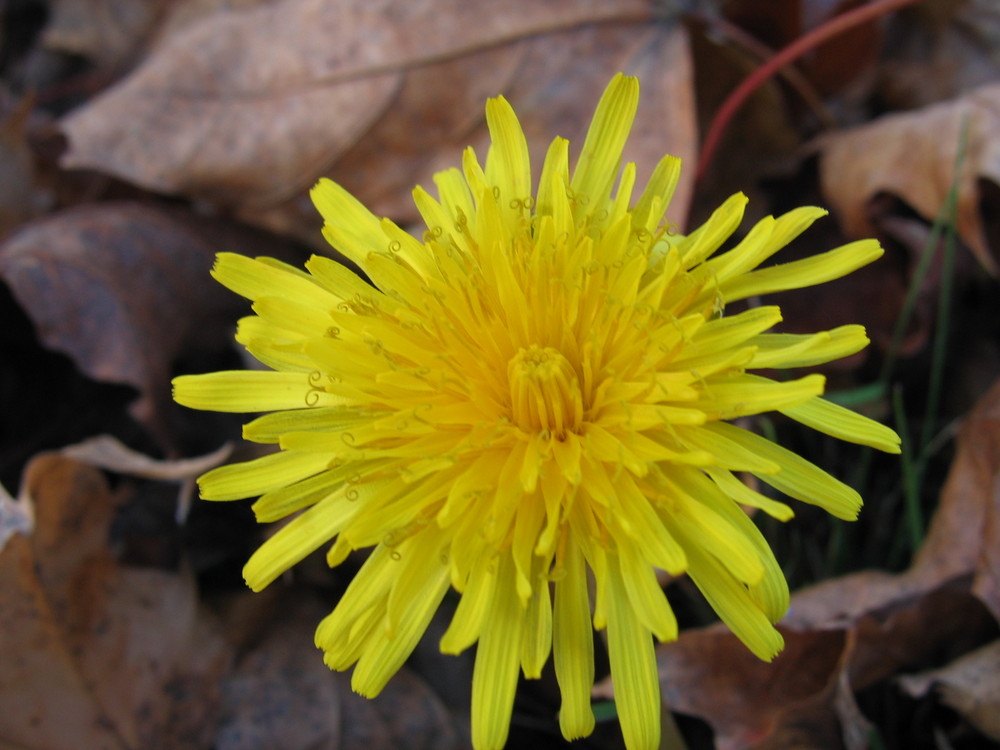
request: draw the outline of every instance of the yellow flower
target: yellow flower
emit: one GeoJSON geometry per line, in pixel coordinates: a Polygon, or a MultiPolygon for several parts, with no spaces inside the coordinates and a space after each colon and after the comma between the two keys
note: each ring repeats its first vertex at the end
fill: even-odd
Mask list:
{"type": "Polygon", "coordinates": [[[420,240],[372,214],[336,183],[323,179],[312,192],[329,243],[364,271],[372,285],[338,262],[314,256],[302,271],[272,259],[221,254],[212,273],[221,283],[252,301],[255,314],[240,321],[236,339],[270,370],[183,376],[174,381],[176,401],[196,409],[267,413],[244,426],[246,439],[280,446],[277,454],[208,472],[199,482],[204,499],[228,500],[260,495],[253,507],[260,522],[298,515],[263,544],[244,567],[248,584],[257,591],[325,543],[331,567],[353,550],[375,547],[335,609],[319,626],[315,639],[331,669],[354,668],[352,685],[361,695],[376,696],[411,652],[449,588],[462,594],[440,650],[454,654],[478,642],[472,690],[472,733],[478,750],[504,745],[519,671],[537,678],[551,653],[562,695],[559,723],[567,739],[592,732],[593,629],[605,629],[625,744],[632,750],[658,746],[660,701],[653,637],[666,642],[677,637],[677,623],[654,572],[687,573],[733,632],[761,659],[771,659],[783,645],[773,625],[788,608],[788,587],[768,546],[740,504],[785,520],[793,515],[789,506],[748,488],[736,475],[747,471],[775,489],[845,519],[855,519],[862,502],[857,493],[812,464],[729,420],[772,410],[838,438],[898,453],[895,432],[821,398],[825,379],[817,373],[778,382],[750,370],[807,367],[852,354],[868,344],[863,327],[850,325],[811,335],[767,333],[782,318],[778,307],[766,305],[723,316],[727,303],[838,278],[876,259],[883,252],[874,240],[859,241],[804,260],[757,268],[825,212],[807,207],[764,219],[728,252],[714,254],[741,223],[746,197],[736,194],[687,237],[675,235],[664,217],[679,175],[679,159],[665,156],[634,203],[635,165],[619,165],[638,102],[638,80],[618,74],[603,94],[572,175],[566,139],[553,140],[534,190],[525,136],[509,103],[500,96],[485,105],[492,143],[483,168],[470,148],[457,168],[436,175],[437,199],[418,186],[413,198],[429,229],[420,240]]]}

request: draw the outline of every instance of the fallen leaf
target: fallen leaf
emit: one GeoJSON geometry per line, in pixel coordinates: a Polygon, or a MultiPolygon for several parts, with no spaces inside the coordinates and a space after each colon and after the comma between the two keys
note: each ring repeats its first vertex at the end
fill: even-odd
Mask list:
{"type": "Polygon", "coordinates": [[[4,487],[0,484],[0,551],[1,553],[8,539],[15,534],[29,535],[34,525],[33,513],[30,505],[27,501],[14,499],[4,487]]]}
{"type": "Polygon", "coordinates": [[[28,122],[34,103],[32,97],[26,97],[15,104],[7,101],[0,93],[0,238],[5,236],[22,223],[40,214],[50,205],[52,198],[50,191],[39,181],[33,153],[28,138],[28,122]]]}
{"type": "Polygon", "coordinates": [[[906,675],[899,678],[900,685],[913,697],[923,697],[933,690],[944,703],[966,718],[984,734],[993,740],[1000,741],[1000,642],[995,642],[967,654],[944,667],[914,675],[906,675]]]}
{"type": "MultiPolygon", "coordinates": [[[[288,750],[362,750],[385,747],[418,750],[457,750],[463,746],[456,722],[424,682],[405,667],[392,679],[379,697],[369,701],[352,692],[349,674],[330,671],[312,642],[316,624],[329,610],[302,590],[282,592],[269,606],[263,635],[240,657],[232,675],[222,683],[222,716],[213,747],[219,750],[267,750],[278,747],[288,750]]],[[[247,607],[234,609],[242,619],[247,616],[247,607]]]]}
{"type": "Polygon", "coordinates": [[[991,246],[984,227],[979,179],[1000,182],[1000,84],[978,88],[953,101],[926,107],[918,111],[886,115],[866,125],[826,136],[821,141],[820,173],[822,190],[849,237],[873,236],[879,233],[879,216],[872,213],[872,201],[884,192],[896,196],[930,223],[942,212],[946,196],[954,183],[958,188],[957,232],[983,266],[993,273],[997,273],[996,248],[991,246]],[[956,158],[964,136],[966,146],[959,174],[954,173],[956,158]]]}
{"type": "Polygon", "coordinates": [[[658,647],[657,651],[663,701],[671,710],[703,718],[711,724],[714,731],[717,750],[733,750],[750,747],[772,735],[784,719],[816,694],[825,693],[836,670],[845,640],[845,633],[836,630],[808,633],[786,632],[786,649],[770,664],[758,660],[726,629],[718,627],[683,632],[679,641],[658,647]]]}
{"type": "Polygon", "coordinates": [[[196,480],[198,476],[226,461],[232,452],[232,445],[228,443],[207,455],[189,459],[158,460],[134,450],[112,436],[101,435],[67,447],[61,450],[61,454],[81,463],[128,476],[180,483],[175,521],[182,523],[188,515],[192,501],[196,493],[196,480]]]}
{"type": "Polygon", "coordinates": [[[879,66],[877,86],[879,97],[889,110],[913,109],[944,100],[979,86],[995,82],[1000,74],[1000,15],[994,0],[948,0],[916,3],[893,15],[891,33],[894,44],[888,48],[879,66]]]}
{"type": "MultiPolygon", "coordinates": [[[[187,195],[241,210],[244,218],[260,221],[260,211],[299,199],[321,174],[340,179],[375,211],[405,221],[416,214],[411,206],[402,215],[394,210],[415,182],[427,183],[434,169],[457,164],[462,146],[483,142],[483,99],[501,93],[508,94],[525,122],[532,152],[539,155],[555,133],[580,138],[598,94],[612,74],[621,68],[641,74],[646,90],[639,116],[640,128],[627,156],[649,169],[665,151],[693,157],[695,135],[690,73],[682,31],[672,25],[651,26],[653,7],[647,0],[480,3],[385,0],[361,4],[346,0],[277,0],[243,9],[222,9],[182,28],[158,45],[147,61],[123,82],[70,114],[63,122],[71,143],[65,164],[95,168],[156,191],[187,195]],[[356,176],[358,163],[370,165],[363,177],[356,176]]],[[[678,214],[683,214],[689,182],[678,197],[678,214]]],[[[267,217],[268,226],[279,226],[279,218],[267,217]]]]}
{"type": "Polygon", "coordinates": [[[910,575],[922,581],[935,582],[958,576],[972,576],[972,594],[980,599],[996,619],[1000,622],[1000,380],[995,383],[976,403],[963,422],[956,440],[956,453],[926,538],[911,567],[910,575]]]}
{"type": "Polygon", "coordinates": [[[280,607],[271,608],[272,624],[249,652],[239,658],[232,674],[223,683],[219,726],[213,745],[218,750],[262,750],[279,747],[289,750],[339,750],[341,722],[350,717],[342,715],[340,697],[344,690],[322,661],[312,643],[318,607],[303,605],[303,599],[296,603],[284,601],[280,607]],[[279,622],[272,622],[276,613],[282,613],[279,622]]]}
{"type": "Polygon", "coordinates": [[[170,419],[178,408],[171,402],[169,382],[177,359],[205,349],[217,349],[230,340],[235,321],[245,310],[244,302],[215,282],[208,273],[216,252],[226,250],[296,259],[303,256],[285,244],[246,229],[184,213],[136,204],[106,203],[79,207],[27,224],[0,246],[0,276],[32,321],[42,345],[70,356],[81,372],[97,381],[130,385],[140,394],[131,411],[165,447],[171,445],[170,419]]]}
{"type": "Polygon", "coordinates": [[[49,15],[42,37],[42,44],[48,49],[85,58],[101,69],[119,69],[137,54],[168,6],[168,0],[49,0],[49,15]]]}
{"type": "Polygon", "coordinates": [[[23,495],[30,498],[36,517],[31,536],[14,535],[0,554],[0,702],[0,742],[27,750],[56,750],[76,748],[153,750],[207,746],[213,730],[219,698],[218,683],[231,659],[216,622],[199,607],[192,579],[183,573],[118,566],[108,547],[109,530],[117,502],[98,471],[51,453],[34,459],[25,471],[23,495]]]}
{"type": "Polygon", "coordinates": [[[102,435],[65,448],[60,452],[65,456],[83,464],[130,476],[169,481],[183,481],[192,479],[221,464],[227,459],[232,451],[232,445],[225,445],[213,453],[195,458],[174,460],[164,460],[156,459],[131,449],[112,436],[102,435]]]}
{"type": "MultiPolygon", "coordinates": [[[[696,133],[693,97],[693,71],[684,27],[641,24],[605,24],[573,28],[405,70],[399,90],[383,116],[325,172],[343,185],[378,214],[415,224],[421,221],[410,195],[415,184],[430,186],[433,173],[459,165],[463,148],[472,145],[481,159],[490,145],[482,109],[486,98],[502,92],[513,104],[527,137],[537,177],[544,152],[555,135],[566,137],[578,153],[598,94],[615,71],[622,70],[638,76],[642,86],[639,109],[624,157],[636,163],[639,185],[666,152],[684,158],[686,167],[671,204],[670,219],[683,226],[693,192],[696,133]]],[[[311,243],[321,242],[315,208],[304,192],[287,201],[263,210],[253,205],[240,211],[241,219],[311,243]]],[[[311,186],[314,172],[301,174],[311,186]]]]}
{"type": "Polygon", "coordinates": [[[770,664],[757,660],[725,627],[717,626],[682,632],[677,641],[657,646],[663,700],[672,710],[701,717],[713,727],[718,750],[773,749],[792,747],[835,747],[843,741],[850,750],[867,748],[867,722],[854,704],[853,693],[903,670],[978,643],[996,627],[982,606],[968,593],[967,585],[947,584],[915,595],[896,585],[893,576],[863,573],[829,581],[794,595],[790,612],[780,627],[786,642],[785,650],[770,664]]]}

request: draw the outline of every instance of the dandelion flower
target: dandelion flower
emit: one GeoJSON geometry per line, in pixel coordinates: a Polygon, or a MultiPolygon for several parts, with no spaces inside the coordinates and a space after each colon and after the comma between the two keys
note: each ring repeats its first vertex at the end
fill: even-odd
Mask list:
{"type": "Polygon", "coordinates": [[[534,188],[526,140],[512,107],[500,96],[485,105],[492,143],[483,166],[470,147],[461,166],[435,175],[437,198],[418,186],[412,196],[428,228],[419,239],[371,213],[339,185],[324,179],[311,191],[329,242],[371,280],[326,257],[312,257],[303,271],[269,258],[220,254],[212,275],[253,304],[254,315],[241,320],[235,338],[268,369],[177,377],[174,398],[194,409],[267,413],[244,426],[245,438],[281,448],[264,458],[214,469],[199,480],[204,499],[228,500],[260,496],[252,508],[262,523],[296,515],[256,551],[244,568],[248,585],[258,591],[324,544],[332,567],[354,550],[372,548],[367,560],[315,637],[331,669],[353,669],[352,688],[374,697],[409,656],[448,590],[461,596],[439,648],[453,654],[478,643],[472,688],[472,736],[478,750],[504,746],[518,677],[538,678],[551,653],[561,692],[560,726],[567,739],[592,732],[593,630],[605,630],[622,732],[630,750],[658,746],[660,705],[654,643],[677,637],[677,623],[654,570],[688,574],[719,615],[755,655],[769,661],[783,646],[774,625],[788,607],[788,587],[768,545],[740,506],[751,506],[784,521],[793,515],[790,506],[747,487],[736,475],[745,471],[787,496],[853,520],[862,504],[857,492],[798,456],[731,421],[771,410],[838,438],[898,453],[895,432],[824,399],[821,374],[776,381],[752,371],[807,367],[852,354],[868,344],[863,327],[852,324],[807,336],[767,332],[781,320],[780,308],[768,304],[725,315],[730,302],[837,279],[881,256],[877,241],[862,240],[807,259],[757,268],[825,213],[811,206],[762,220],[730,250],[717,252],[740,224],[747,198],[737,193],[687,237],[673,233],[667,212],[679,173],[679,159],[664,157],[635,201],[636,165],[620,161],[638,102],[638,80],[618,74],[603,93],[573,172],[566,139],[553,140],[534,188]]]}

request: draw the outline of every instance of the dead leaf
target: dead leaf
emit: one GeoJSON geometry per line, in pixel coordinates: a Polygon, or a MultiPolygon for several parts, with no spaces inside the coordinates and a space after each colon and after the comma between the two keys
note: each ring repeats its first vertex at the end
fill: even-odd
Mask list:
{"type": "Polygon", "coordinates": [[[0,484],[0,551],[1,553],[8,539],[15,534],[29,535],[34,524],[32,508],[27,501],[14,499],[4,487],[0,484]]]}
{"type": "MultiPolygon", "coordinates": [[[[449,714],[440,699],[421,677],[409,670],[404,669],[395,675],[383,693],[370,703],[382,726],[387,730],[390,737],[390,747],[412,750],[449,750],[469,747],[469,743],[463,740],[463,732],[468,723],[468,717],[456,717],[449,714]]],[[[351,717],[345,724],[356,738],[359,733],[358,718],[353,709],[362,699],[352,692],[347,693],[348,681],[345,674],[341,676],[346,698],[344,704],[345,713],[351,717]]],[[[359,740],[353,750],[364,750],[373,746],[374,742],[359,740]]],[[[352,747],[345,742],[345,749],[352,747]]],[[[364,729],[367,722],[359,728],[364,729]]]]}
{"type": "Polygon", "coordinates": [[[878,93],[887,108],[893,110],[913,109],[953,97],[957,94],[996,81],[1000,73],[1000,13],[994,0],[939,0],[935,2],[916,3],[892,16],[892,44],[878,70],[878,93]]]}
{"type": "Polygon", "coordinates": [[[71,209],[25,226],[0,246],[0,275],[32,321],[42,345],[68,355],[84,374],[97,381],[131,385],[140,394],[132,412],[165,447],[171,445],[170,416],[177,409],[170,399],[169,380],[179,355],[216,348],[231,340],[235,319],[246,310],[243,301],[216,283],[208,274],[216,252],[224,250],[297,259],[303,257],[288,245],[232,225],[144,205],[107,203],[71,209]]]}
{"type": "Polygon", "coordinates": [[[211,454],[194,458],[177,460],[159,460],[138,452],[128,447],[112,436],[102,435],[65,448],[60,453],[78,462],[129,476],[168,481],[185,481],[196,477],[224,462],[232,452],[232,446],[227,444],[211,454]]]}
{"type": "Polygon", "coordinates": [[[959,576],[971,576],[973,592],[1000,622],[1000,380],[996,382],[976,403],[963,422],[957,437],[956,453],[926,538],[915,558],[909,575],[923,582],[932,583],[959,576]]]}
{"type": "Polygon", "coordinates": [[[996,741],[1000,741],[1000,642],[995,641],[960,658],[944,667],[914,675],[907,675],[898,679],[901,685],[912,697],[922,697],[932,691],[938,694],[943,702],[957,711],[966,718],[984,734],[996,741]]]}
{"type": "Polygon", "coordinates": [[[33,460],[25,472],[25,490],[36,510],[32,536],[13,536],[0,554],[0,703],[0,741],[25,749],[54,750],[81,748],[142,750],[205,747],[211,737],[218,700],[218,682],[231,658],[215,622],[200,609],[191,578],[183,573],[119,567],[108,549],[109,529],[116,503],[99,472],[57,455],[44,455],[33,460]]]}
{"type": "Polygon", "coordinates": [[[717,750],[736,750],[750,747],[772,735],[783,722],[783,717],[817,694],[826,692],[844,647],[844,632],[833,630],[810,633],[786,632],[786,648],[772,664],[762,662],[752,655],[726,628],[713,627],[683,633],[679,641],[661,646],[657,650],[663,702],[672,710],[703,718],[711,724],[714,731],[717,750]]]}
{"type": "Polygon", "coordinates": [[[219,727],[213,745],[218,750],[253,750],[280,747],[290,750],[339,750],[341,721],[350,717],[342,716],[340,696],[344,689],[333,677],[313,646],[313,631],[320,615],[314,605],[293,604],[286,600],[280,608],[270,607],[271,617],[280,611],[284,615],[250,651],[240,658],[233,673],[222,685],[222,701],[219,727]]]}
{"type": "MultiPolygon", "coordinates": [[[[278,747],[294,750],[362,750],[385,747],[418,750],[457,750],[463,746],[455,726],[458,720],[449,714],[427,685],[405,667],[391,680],[381,695],[370,701],[352,692],[349,673],[330,672],[312,642],[316,625],[330,610],[302,590],[284,592],[267,606],[267,622],[263,635],[239,660],[233,674],[223,684],[222,717],[214,745],[217,750],[267,750],[278,747]]],[[[231,610],[242,618],[248,617],[247,606],[231,610]]]]}
{"type": "MultiPolygon", "coordinates": [[[[187,517],[196,492],[195,485],[196,477],[221,464],[231,455],[233,446],[228,443],[207,455],[189,459],[177,459],[163,460],[155,459],[132,449],[110,435],[101,435],[67,447],[61,450],[62,454],[81,463],[128,476],[166,481],[171,481],[180,483],[175,520],[181,524],[187,517]]],[[[0,537],[0,548],[2,548],[2,537],[0,537]]]]}
{"type": "Polygon", "coordinates": [[[85,58],[101,69],[117,69],[127,63],[139,50],[168,6],[169,0],[50,0],[48,20],[42,36],[42,44],[48,49],[85,58]]]}
{"type": "MultiPolygon", "coordinates": [[[[462,146],[483,143],[483,101],[487,96],[508,93],[525,123],[533,153],[539,154],[555,134],[579,138],[606,81],[620,68],[641,74],[646,90],[638,119],[641,125],[627,155],[648,170],[665,151],[693,157],[695,132],[689,66],[683,32],[672,26],[649,26],[653,5],[646,0],[479,3],[389,0],[360,4],[347,0],[275,0],[259,6],[219,11],[183,28],[159,44],[147,61],[119,85],[70,114],[63,122],[72,144],[65,163],[99,169],[157,191],[197,197],[242,210],[243,217],[279,227],[280,217],[260,217],[260,210],[298,200],[321,174],[341,180],[375,211],[405,221],[416,215],[411,205],[400,214],[398,204],[416,182],[428,183],[433,170],[458,163],[462,146]],[[371,170],[357,177],[358,163],[371,170]]],[[[679,216],[684,213],[688,183],[677,198],[679,216]]],[[[284,227],[296,223],[284,213],[284,227]]]]}
{"type": "Polygon", "coordinates": [[[0,237],[4,237],[19,225],[43,212],[52,202],[52,194],[39,182],[33,153],[28,141],[28,123],[34,103],[32,97],[26,97],[15,104],[7,101],[0,91],[0,237]]]}
{"type": "Polygon", "coordinates": [[[794,595],[789,615],[780,626],[786,641],[785,650],[770,664],[757,660],[728,630],[720,626],[682,632],[678,641],[657,646],[663,700],[672,710],[704,718],[714,730],[718,750],[777,750],[789,747],[837,747],[842,743],[850,750],[867,748],[867,722],[854,703],[853,692],[946,653],[958,653],[980,642],[996,626],[983,608],[968,592],[968,585],[948,584],[916,595],[894,585],[891,575],[872,577],[864,573],[826,582],[794,595]],[[823,609],[820,621],[813,620],[823,609]]]}
{"type": "Polygon", "coordinates": [[[978,88],[955,100],[908,113],[887,115],[861,127],[829,135],[821,140],[820,174],[822,190],[849,237],[878,235],[879,216],[872,213],[872,201],[882,193],[896,195],[928,222],[932,222],[943,210],[945,198],[953,183],[958,187],[957,234],[972,250],[979,262],[992,273],[997,273],[996,248],[991,248],[984,226],[981,203],[982,193],[978,181],[984,179],[1000,184],[1000,84],[978,88]],[[964,129],[967,144],[959,175],[953,173],[964,129]]]}
{"type": "MultiPolygon", "coordinates": [[[[556,134],[568,138],[578,151],[596,99],[614,71],[624,70],[639,77],[643,87],[639,109],[624,157],[637,163],[639,185],[665,152],[682,157],[687,165],[671,204],[670,219],[683,226],[693,192],[696,133],[693,97],[693,73],[686,31],[681,27],[622,24],[577,27],[406,70],[392,105],[361,139],[326,171],[378,214],[390,216],[404,222],[421,222],[410,195],[414,184],[430,186],[433,173],[459,164],[462,148],[471,145],[482,158],[490,144],[482,111],[486,98],[502,92],[512,103],[525,130],[537,175],[545,149],[556,134]]],[[[242,219],[313,244],[320,240],[315,208],[303,192],[288,201],[262,211],[253,206],[240,212],[242,219]]]]}

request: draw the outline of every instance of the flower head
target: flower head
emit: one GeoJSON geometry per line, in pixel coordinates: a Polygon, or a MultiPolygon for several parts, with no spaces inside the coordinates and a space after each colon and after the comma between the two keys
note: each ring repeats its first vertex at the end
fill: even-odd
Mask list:
{"type": "Polygon", "coordinates": [[[222,284],[253,301],[254,315],[240,321],[236,339],[269,369],[177,377],[174,396],[182,405],[220,411],[271,412],[245,425],[245,438],[281,447],[270,456],[213,470],[199,480],[203,498],[223,501],[260,495],[253,507],[260,522],[298,514],[262,545],[244,568],[249,586],[258,591],[323,544],[331,567],[358,548],[374,549],[315,639],[331,669],[353,670],[352,686],[363,695],[376,695],[411,652],[450,587],[461,597],[440,648],[454,654],[478,642],[472,692],[473,741],[480,750],[504,745],[519,671],[537,678],[551,653],[562,694],[560,725],[567,739],[592,732],[593,628],[605,629],[625,744],[633,750],[657,746],[660,708],[654,643],[676,638],[678,625],[654,571],[687,572],[732,631],[761,659],[772,659],[783,642],[773,625],[788,608],[788,587],[766,542],[739,505],[788,520],[792,508],[748,487],[736,475],[746,471],[784,494],[853,520],[862,504],[857,493],[812,464],[730,420],[772,410],[839,438],[898,453],[898,438],[891,430],[821,398],[825,379],[817,374],[775,382],[752,370],[811,366],[851,354],[868,344],[863,328],[852,324],[809,336],[767,332],[782,319],[776,306],[757,306],[726,316],[726,305],[748,297],[821,283],[845,275],[882,255],[876,241],[856,242],[804,260],[757,268],[825,212],[806,207],[760,221],[732,250],[715,254],[741,222],[746,198],[736,194],[687,237],[676,234],[666,216],[681,164],[665,156],[634,201],[635,164],[619,165],[638,100],[638,81],[618,74],[603,95],[572,174],[566,139],[552,141],[534,189],[526,139],[510,105],[499,96],[485,106],[492,144],[483,167],[469,148],[461,166],[435,175],[438,199],[418,186],[413,198],[428,228],[420,240],[371,213],[341,187],[325,179],[311,192],[330,244],[364,271],[371,283],[332,259],[314,256],[302,271],[272,259],[221,254],[212,273],[222,284]]]}

